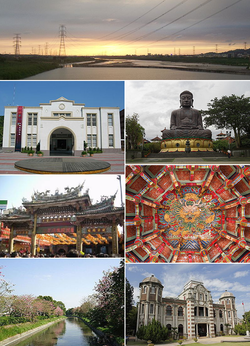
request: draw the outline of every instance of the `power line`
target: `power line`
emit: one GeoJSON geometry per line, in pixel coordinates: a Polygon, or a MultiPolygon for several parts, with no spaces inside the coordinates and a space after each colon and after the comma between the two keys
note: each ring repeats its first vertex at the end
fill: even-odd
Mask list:
{"type": "MultiPolygon", "coordinates": [[[[124,34],[120,36],[114,38],[114,39],[118,39],[126,37],[131,34],[150,24],[157,20],[163,16],[169,13],[173,10],[180,6],[186,2],[190,0],[182,0],[181,2],[173,7],[169,10],[167,11],[155,18],[143,25],[139,27],[132,30],[126,34],[124,34]]],[[[213,1],[211,0],[206,0],[209,1],[213,1]]]]}
{"type": "MultiPolygon", "coordinates": [[[[230,5],[229,5],[222,9],[218,11],[211,15],[210,15],[203,19],[191,25],[187,26],[187,27],[176,32],[170,35],[164,37],[153,42],[152,44],[156,44],[155,43],[163,40],[180,33],[181,32],[194,26],[201,23],[202,22],[208,19],[209,19],[219,13],[222,12],[231,7],[242,1],[243,0],[239,0],[234,3],[230,5]]],[[[149,45],[151,45],[150,43],[149,45]]]]}
{"type": "Polygon", "coordinates": [[[134,20],[130,22],[124,26],[119,29],[115,30],[115,31],[101,37],[98,39],[102,39],[107,37],[115,33],[120,31],[125,28],[134,23],[143,17],[147,14],[149,13],[159,6],[164,2],[167,0],[164,0],[162,1],[158,4],[146,12],[145,13],[134,20]]]}
{"type": "MultiPolygon", "coordinates": [[[[185,14],[181,16],[167,24],[149,33],[139,37],[138,38],[131,41],[129,42],[133,42],[141,40],[143,38],[147,37],[156,32],[174,23],[192,13],[198,9],[204,6],[214,0],[206,0],[204,3],[199,5],[193,9],[189,11],[185,14]]],[[[157,42],[161,40],[156,41],[157,42]]],[[[238,0],[241,1],[243,0],[238,0]]],[[[170,35],[171,36],[174,34],[170,35]]]]}

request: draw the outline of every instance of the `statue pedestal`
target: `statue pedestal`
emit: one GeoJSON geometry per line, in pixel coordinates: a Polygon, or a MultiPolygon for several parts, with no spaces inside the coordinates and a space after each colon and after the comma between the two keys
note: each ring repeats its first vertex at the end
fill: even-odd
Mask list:
{"type": "Polygon", "coordinates": [[[213,143],[211,139],[199,138],[173,138],[171,139],[166,139],[162,140],[161,145],[161,153],[168,152],[177,152],[175,151],[185,152],[186,145],[186,141],[189,140],[190,144],[191,152],[200,151],[213,151],[213,143]]]}

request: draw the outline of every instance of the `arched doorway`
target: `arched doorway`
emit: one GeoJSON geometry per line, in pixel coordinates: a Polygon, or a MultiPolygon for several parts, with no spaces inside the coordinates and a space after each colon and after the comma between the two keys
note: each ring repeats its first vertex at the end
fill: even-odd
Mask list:
{"type": "Polygon", "coordinates": [[[51,133],[50,140],[50,155],[53,156],[71,156],[73,155],[74,145],[74,136],[73,136],[72,132],[67,129],[63,128],[59,128],[55,130],[51,133]]]}

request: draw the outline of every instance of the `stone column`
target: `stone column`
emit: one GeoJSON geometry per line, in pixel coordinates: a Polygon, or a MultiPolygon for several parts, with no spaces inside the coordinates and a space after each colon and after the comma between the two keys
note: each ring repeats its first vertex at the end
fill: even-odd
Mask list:
{"type": "Polygon", "coordinates": [[[215,337],[215,333],[214,324],[215,323],[214,319],[213,304],[211,300],[209,302],[208,312],[209,314],[209,325],[210,337],[215,337]]]}
{"type": "Polygon", "coordinates": [[[37,218],[37,214],[35,213],[34,217],[33,228],[31,236],[31,255],[34,256],[36,255],[36,234],[37,218]]]}
{"type": "Polygon", "coordinates": [[[191,300],[187,300],[187,315],[188,327],[188,339],[191,339],[195,337],[195,331],[194,314],[194,303],[193,299],[189,299],[191,300]]]}
{"type": "Polygon", "coordinates": [[[210,337],[209,332],[209,325],[207,322],[206,327],[206,336],[209,337],[210,337]]]}
{"type": "Polygon", "coordinates": [[[9,241],[9,253],[11,254],[13,252],[14,248],[14,226],[12,225],[11,227],[9,241]]]}
{"type": "Polygon", "coordinates": [[[77,230],[76,234],[77,232],[76,246],[76,250],[80,253],[82,250],[82,228],[80,224],[77,224],[77,230]]]}
{"type": "Polygon", "coordinates": [[[149,303],[147,302],[145,302],[145,307],[144,305],[145,311],[145,317],[144,322],[145,320],[144,325],[148,325],[148,321],[149,309],[149,303]]]}
{"type": "Polygon", "coordinates": [[[115,220],[113,220],[112,227],[112,254],[114,255],[118,255],[118,241],[117,226],[115,220]]]}

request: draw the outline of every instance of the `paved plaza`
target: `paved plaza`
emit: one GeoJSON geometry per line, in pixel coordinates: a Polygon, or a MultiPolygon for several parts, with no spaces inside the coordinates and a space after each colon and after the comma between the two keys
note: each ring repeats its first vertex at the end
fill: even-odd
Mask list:
{"type": "Polygon", "coordinates": [[[107,170],[101,174],[124,174],[124,152],[114,153],[108,153],[96,154],[92,157],[75,157],[71,156],[63,157],[62,156],[58,157],[45,156],[41,158],[35,157],[30,159],[30,163],[28,163],[29,158],[27,154],[23,154],[18,152],[4,153],[0,151],[0,174],[27,174],[36,173],[35,168],[40,173],[45,173],[45,170],[51,169],[51,173],[57,173],[70,174],[79,173],[84,170],[90,173],[98,173],[102,171],[103,164],[107,170]],[[20,166],[22,165],[21,160],[26,160],[26,168],[30,168],[30,172],[29,172],[15,168],[15,164],[20,166]],[[60,166],[61,172],[55,170],[60,166]],[[107,168],[110,164],[110,169],[107,168]],[[37,160],[37,166],[35,160],[37,160]]]}

